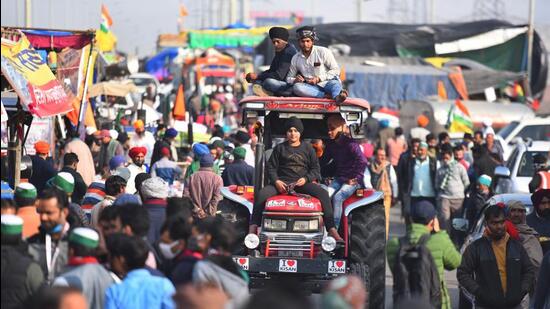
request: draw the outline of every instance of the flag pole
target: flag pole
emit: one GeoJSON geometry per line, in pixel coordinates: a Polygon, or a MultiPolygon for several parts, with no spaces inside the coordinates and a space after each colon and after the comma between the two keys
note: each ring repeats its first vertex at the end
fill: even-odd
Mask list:
{"type": "Polygon", "coordinates": [[[76,132],[80,132],[80,127],[82,120],[83,116],[86,112],[87,108],[87,99],[88,83],[90,70],[92,62],[92,55],[94,46],[93,39],[90,44],[90,49],[88,57],[88,64],[86,70],[86,75],[84,79],[84,86],[80,107],[78,118],[78,124],[77,122],[76,132]]]}

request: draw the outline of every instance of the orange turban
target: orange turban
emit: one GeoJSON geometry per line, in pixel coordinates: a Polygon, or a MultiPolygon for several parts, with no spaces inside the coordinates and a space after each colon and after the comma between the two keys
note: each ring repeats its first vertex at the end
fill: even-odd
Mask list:
{"type": "Polygon", "coordinates": [[[48,154],[50,150],[50,146],[46,141],[40,140],[34,144],[34,148],[35,148],[37,154],[48,154]]]}
{"type": "Polygon", "coordinates": [[[144,157],[147,153],[147,149],[144,147],[132,147],[129,151],[129,156],[132,158],[136,157],[137,155],[142,154],[144,157]]]}
{"type": "Polygon", "coordinates": [[[144,122],[140,119],[137,120],[133,123],[134,129],[143,129],[144,127],[144,122]]]}
{"type": "Polygon", "coordinates": [[[429,123],[430,122],[428,117],[422,114],[417,117],[417,122],[418,126],[422,127],[426,127],[429,123]]]}

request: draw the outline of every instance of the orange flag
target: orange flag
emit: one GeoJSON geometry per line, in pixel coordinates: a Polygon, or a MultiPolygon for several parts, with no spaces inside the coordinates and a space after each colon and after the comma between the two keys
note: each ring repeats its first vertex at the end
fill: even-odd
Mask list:
{"type": "Polygon", "coordinates": [[[449,99],[448,98],[444,83],[443,81],[438,81],[437,84],[438,95],[440,99],[445,100],[449,99]]]}
{"type": "Polygon", "coordinates": [[[452,68],[453,72],[449,73],[449,78],[452,84],[458,93],[461,99],[464,100],[468,100],[468,93],[465,81],[462,72],[461,68],[457,66],[452,68]]]}
{"type": "Polygon", "coordinates": [[[174,119],[179,120],[185,120],[186,109],[185,106],[184,95],[183,84],[179,84],[178,90],[175,101],[173,111],[173,115],[174,119]]]}

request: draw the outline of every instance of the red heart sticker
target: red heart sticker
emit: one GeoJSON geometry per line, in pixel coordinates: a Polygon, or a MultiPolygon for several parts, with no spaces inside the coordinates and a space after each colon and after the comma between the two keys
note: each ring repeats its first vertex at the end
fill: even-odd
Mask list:
{"type": "Polygon", "coordinates": [[[290,260],[288,260],[287,263],[287,265],[291,267],[294,266],[295,262],[296,261],[290,260]]]}
{"type": "Polygon", "coordinates": [[[243,265],[246,264],[246,259],[244,258],[239,258],[239,264],[243,265]]]}
{"type": "Polygon", "coordinates": [[[335,263],[338,268],[341,268],[344,264],[344,262],[342,261],[338,261],[335,263]]]}

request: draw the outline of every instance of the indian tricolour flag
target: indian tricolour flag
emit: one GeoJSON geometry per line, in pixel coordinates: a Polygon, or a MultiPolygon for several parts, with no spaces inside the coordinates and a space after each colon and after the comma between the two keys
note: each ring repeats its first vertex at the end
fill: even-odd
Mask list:
{"type": "Polygon", "coordinates": [[[451,107],[449,111],[448,123],[449,125],[449,132],[456,132],[473,133],[473,123],[471,119],[470,114],[466,106],[462,102],[461,100],[457,99],[451,107]]]}
{"type": "Polygon", "coordinates": [[[112,19],[106,6],[102,4],[101,9],[101,15],[102,21],[100,27],[102,32],[103,31],[104,33],[108,33],[110,28],[112,25],[113,24],[112,19]]]}

